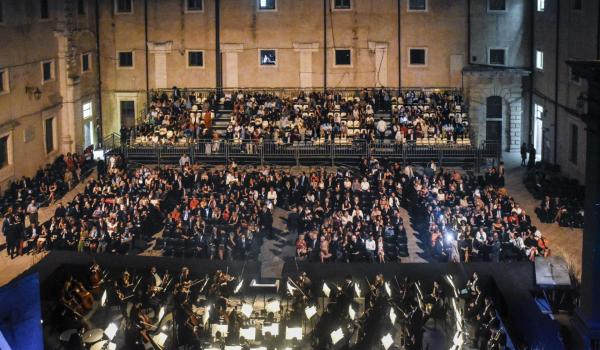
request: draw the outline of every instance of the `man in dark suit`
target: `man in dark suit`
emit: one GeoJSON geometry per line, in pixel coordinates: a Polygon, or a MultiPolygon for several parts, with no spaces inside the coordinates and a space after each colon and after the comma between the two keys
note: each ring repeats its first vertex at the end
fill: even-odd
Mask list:
{"type": "Polygon", "coordinates": [[[273,222],[273,217],[271,212],[268,207],[264,206],[261,213],[259,218],[262,231],[264,232],[267,238],[272,239],[273,237],[273,232],[272,228],[273,222]]]}
{"type": "Polygon", "coordinates": [[[287,223],[287,227],[289,234],[296,235],[298,234],[298,230],[300,225],[300,216],[298,213],[298,209],[295,207],[293,207],[291,212],[288,214],[287,223]]]}

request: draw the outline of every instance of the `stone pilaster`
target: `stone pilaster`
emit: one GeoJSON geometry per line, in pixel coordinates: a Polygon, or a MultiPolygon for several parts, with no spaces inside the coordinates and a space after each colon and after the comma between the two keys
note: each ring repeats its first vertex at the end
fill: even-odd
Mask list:
{"type": "Polygon", "coordinates": [[[312,88],[313,84],[312,80],[313,72],[312,57],[313,53],[318,51],[319,45],[318,43],[293,43],[294,51],[299,52],[300,56],[300,88],[312,88]]]}
{"type": "Polygon", "coordinates": [[[238,88],[239,86],[238,54],[243,51],[243,44],[221,44],[221,50],[224,56],[224,88],[238,88]]]}
{"type": "Polygon", "coordinates": [[[388,43],[382,42],[368,42],[369,49],[374,53],[375,68],[374,75],[374,86],[380,86],[384,87],[388,86],[388,43]]]}
{"type": "Polygon", "coordinates": [[[167,64],[166,59],[168,54],[172,53],[172,41],[168,41],[166,42],[148,42],[148,47],[149,53],[154,55],[154,88],[161,89],[167,88],[167,64]]]}

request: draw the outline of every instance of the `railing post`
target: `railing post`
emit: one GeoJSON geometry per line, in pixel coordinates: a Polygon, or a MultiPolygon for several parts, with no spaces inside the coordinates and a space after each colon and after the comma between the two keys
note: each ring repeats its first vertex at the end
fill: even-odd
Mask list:
{"type": "Polygon", "coordinates": [[[229,144],[230,146],[229,140],[225,140],[223,144],[224,147],[225,161],[226,166],[228,166],[229,162],[229,144]]]}
{"type": "Polygon", "coordinates": [[[159,168],[160,168],[161,162],[161,157],[160,153],[161,153],[160,145],[156,145],[155,152],[157,159],[157,163],[159,168]]]}
{"type": "Polygon", "coordinates": [[[297,145],[295,146],[294,147],[294,153],[296,161],[296,166],[299,166],[300,165],[299,158],[299,149],[297,145]]]}
{"type": "Polygon", "coordinates": [[[259,149],[260,161],[262,167],[264,164],[264,154],[265,142],[264,141],[259,143],[259,149]]]}
{"type": "Polygon", "coordinates": [[[332,167],[335,166],[335,141],[333,141],[331,145],[330,151],[331,153],[331,165],[332,167]]]}
{"type": "Polygon", "coordinates": [[[440,147],[438,156],[439,158],[439,165],[442,166],[443,166],[443,148],[441,148],[440,147]]]}

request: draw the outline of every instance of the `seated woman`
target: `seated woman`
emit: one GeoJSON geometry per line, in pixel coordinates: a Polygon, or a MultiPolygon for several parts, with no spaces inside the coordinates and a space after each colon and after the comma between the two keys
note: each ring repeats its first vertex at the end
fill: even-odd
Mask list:
{"type": "Polygon", "coordinates": [[[301,233],[296,241],[296,257],[300,260],[304,260],[308,254],[308,251],[306,242],[304,239],[304,235],[302,234],[301,233]]]}

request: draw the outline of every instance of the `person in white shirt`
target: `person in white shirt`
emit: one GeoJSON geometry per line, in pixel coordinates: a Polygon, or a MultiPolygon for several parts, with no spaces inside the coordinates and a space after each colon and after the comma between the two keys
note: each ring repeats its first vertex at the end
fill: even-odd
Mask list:
{"type": "Polygon", "coordinates": [[[376,244],[376,243],[372,235],[365,241],[365,247],[368,257],[371,262],[373,262],[375,258],[376,244]]]}
{"type": "Polygon", "coordinates": [[[180,157],[179,162],[179,166],[183,168],[185,165],[190,163],[190,157],[186,154],[184,154],[180,157]]]}
{"type": "Polygon", "coordinates": [[[267,199],[271,201],[273,205],[276,205],[277,203],[277,193],[272,186],[270,189],[267,194],[267,199]]]}
{"type": "Polygon", "coordinates": [[[387,123],[382,119],[380,119],[376,124],[377,134],[378,132],[378,136],[382,141],[385,137],[385,133],[387,129],[387,123]]]}

